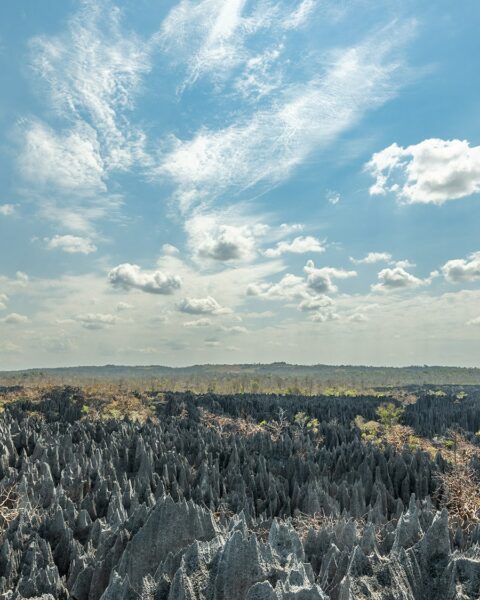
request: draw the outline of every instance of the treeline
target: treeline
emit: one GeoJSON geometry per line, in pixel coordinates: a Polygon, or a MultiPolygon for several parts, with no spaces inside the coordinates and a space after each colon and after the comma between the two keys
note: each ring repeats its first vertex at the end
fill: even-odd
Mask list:
{"type": "Polygon", "coordinates": [[[313,395],[319,394],[355,396],[370,391],[379,394],[393,388],[431,386],[436,389],[443,386],[480,385],[480,369],[474,368],[413,366],[400,368],[314,365],[310,366],[274,363],[270,364],[228,365],[201,365],[179,368],[172,368],[160,366],[141,366],[135,367],[110,365],[98,367],[75,367],[51,369],[37,369],[9,372],[0,372],[0,385],[50,382],[57,384],[86,384],[93,385],[108,382],[116,382],[125,386],[134,385],[143,389],[159,389],[177,391],[191,390],[200,393],[212,392],[221,393],[271,393],[313,395]]]}

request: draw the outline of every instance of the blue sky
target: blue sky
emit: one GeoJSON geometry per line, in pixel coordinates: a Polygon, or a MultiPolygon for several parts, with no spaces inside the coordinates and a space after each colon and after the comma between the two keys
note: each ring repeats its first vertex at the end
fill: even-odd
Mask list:
{"type": "Polygon", "coordinates": [[[0,65],[3,83],[0,95],[0,368],[110,363],[182,365],[209,362],[288,362],[386,365],[429,364],[479,366],[480,348],[480,158],[478,2],[342,1],[207,0],[171,2],[25,0],[0,7],[0,65]]]}

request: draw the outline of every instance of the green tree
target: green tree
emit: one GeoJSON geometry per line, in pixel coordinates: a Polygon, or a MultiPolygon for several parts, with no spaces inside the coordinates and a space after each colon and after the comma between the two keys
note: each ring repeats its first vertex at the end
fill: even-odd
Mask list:
{"type": "Polygon", "coordinates": [[[390,402],[388,403],[383,403],[377,407],[376,413],[378,417],[380,422],[384,429],[390,429],[394,425],[398,424],[399,421],[404,412],[404,406],[396,406],[394,403],[390,402]]]}

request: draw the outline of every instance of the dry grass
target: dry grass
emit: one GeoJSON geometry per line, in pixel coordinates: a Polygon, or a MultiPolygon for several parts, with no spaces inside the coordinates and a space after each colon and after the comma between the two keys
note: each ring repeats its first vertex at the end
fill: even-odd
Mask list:
{"type": "Polygon", "coordinates": [[[238,434],[246,436],[252,436],[265,430],[262,426],[247,418],[235,418],[223,415],[217,415],[204,409],[200,409],[203,423],[208,427],[214,429],[222,434],[238,434]]]}
{"type": "Polygon", "coordinates": [[[469,529],[480,522],[480,482],[474,471],[467,465],[454,465],[448,472],[438,474],[439,486],[437,493],[437,498],[440,504],[448,509],[450,523],[454,526],[459,526],[463,528],[469,529]]]}
{"type": "MultiPolygon", "coordinates": [[[[151,401],[144,390],[139,391],[135,386],[116,382],[102,382],[94,384],[87,384],[80,387],[83,398],[83,408],[82,412],[85,418],[104,419],[128,417],[133,420],[143,422],[149,418],[154,419],[155,413],[151,401]]],[[[0,393],[0,413],[7,404],[18,402],[30,402],[35,405],[59,387],[48,383],[36,383],[23,386],[21,390],[10,393],[0,393]]],[[[40,413],[34,410],[29,410],[30,415],[41,417],[40,413]]]]}
{"type": "Polygon", "coordinates": [[[447,508],[449,515],[449,522],[452,527],[460,527],[467,530],[471,529],[475,524],[480,523],[480,480],[471,466],[473,458],[480,459],[480,448],[470,443],[460,432],[452,430],[446,439],[432,440],[417,436],[412,428],[404,425],[396,424],[382,431],[380,425],[373,427],[374,422],[364,422],[355,422],[374,437],[368,441],[380,444],[388,443],[400,450],[408,446],[412,450],[417,448],[429,454],[432,460],[439,452],[448,464],[446,472],[437,474],[438,486],[435,496],[439,506],[447,508]]]}

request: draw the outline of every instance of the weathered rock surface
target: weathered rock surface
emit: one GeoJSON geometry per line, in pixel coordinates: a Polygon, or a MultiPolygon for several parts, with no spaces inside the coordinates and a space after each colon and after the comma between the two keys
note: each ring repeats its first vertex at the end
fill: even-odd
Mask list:
{"type": "MultiPolygon", "coordinates": [[[[56,600],[188,600],[317,600],[329,598],[337,600],[445,600],[480,598],[480,527],[459,533],[449,530],[447,512],[437,510],[430,496],[435,488],[434,474],[443,465],[421,452],[364,445],[350,422],[358,412],[371,419],[375,400],[330,400],[254,398],[173,396],[159,407],[159,422],[142,425],[126,421],[94,422],[80,420],[81,394],[76,388],[65,388],[35,408],[44,418],[28,416],[29,404],[13,406],[0,415],[0,489],[14,484],[20,501],[20,515],[5,526],[0,538],[0,598],[56,600]],[[286,428],[276,439],[261,431],[249,436],[234,430],[221,433],[200,419],[199,408],[236,418],[243,410],[257,422],[276,411],[281,403],[293,414],[303,409],[319,419],[323,444],[319,446],[311,432],[286,428]],[[323,515],[323,522],[300,536],[294,526],[299,515],[316,515],[323,515]]],[[[423,414],[416,405],[407,417],[430,434],[442,431],[427,403],[423,414]]],[[[480,427],[477,411],[468,405],[472,426],[480,427]]]]}

